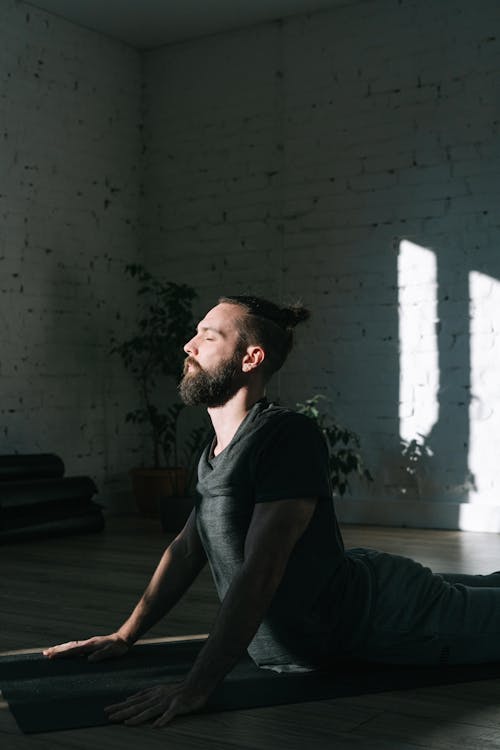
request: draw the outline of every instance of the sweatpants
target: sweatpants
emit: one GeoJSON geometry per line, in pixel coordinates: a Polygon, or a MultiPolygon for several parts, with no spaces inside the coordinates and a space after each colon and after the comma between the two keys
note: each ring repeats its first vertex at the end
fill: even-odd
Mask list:
{"type": "Polygon", "coordinates": [[[369,623],[358,643],[353,645],[351,653],[357,658],[396,664],[462,664],[500,661],[500,571],[487,575],[435,574],[428,568],[409,558],[367,549],[353,549],[346,552],[361,559],[370,571],[373,589],[369,623]]]}

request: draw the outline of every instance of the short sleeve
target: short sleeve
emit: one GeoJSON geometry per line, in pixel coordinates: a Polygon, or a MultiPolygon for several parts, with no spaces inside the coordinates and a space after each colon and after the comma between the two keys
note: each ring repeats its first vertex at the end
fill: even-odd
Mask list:
{"type": "Polygon", "coordinates": [[[255,468],[255,502],[266,502],[275,500],[314,497],[320,499],[331,499],[327,446],[322,434],[314,422],[308,417],[293,412],[280,418],[261,445],[255,468]]]}

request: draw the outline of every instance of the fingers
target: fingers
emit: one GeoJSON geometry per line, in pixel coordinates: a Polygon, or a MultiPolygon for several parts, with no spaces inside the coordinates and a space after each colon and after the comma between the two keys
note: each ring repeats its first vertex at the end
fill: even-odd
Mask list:
{"type": "Polygon", "coordinates": [[[113,722],[123,722],[126,724],[139,724],[156,717],[161,714],[165,707],[156,698],[144,699],[138,700],[133,700],[129,699],[123,703],[108,707],[105,711],[108,713],[108,719],[113,722]]]}
{"type": "Polygon", "coordinates": [[[105,712],[112,712],[121,710],[137,704],[142,699],[144,700],[151,699],[154,697],[157,691],[155,688],[150,688],[139,692],[129,697],[120,703],[111,705],[105,708],[105,712]]]}
{"type": "Polygon", "coordinates": [[[112,722],[122,722],[128,726],[134,726],[156,718],[153,726],[158,728],[168,725],[176,716],[186,714],[198,710],[205,702],[199,698],[183,697],[182,688],[178,685],[173,684],[168,686],[159,685],[131,696],[123,702],[109,706],[104,709],[108,715],[108,719],[112,722]]]}
{"type": "Polygon", "coordinates": [[[154,722],[152,726],[155,728],[160,728],[165,726],[171,722],[176,716],[187,712],[189,711],[183,711],[178,708],[174,708],[171,706],[162,716],[154,722]]]}
{"type": "Polygon", "coordinates": [[[138,725],[155,718],[160,714],[161,714],[163,710],[162,706],[157,704],[135,715],[128,719],[125,719],[123,723],[128,726],[133,726],[138,725]]]}
{"type": "Polygon", "coordinates": [[[44,650],[42,653],[49,658],[62,658],[70,656],[74,656],[86,653],[93,643],[93,639],[89,639],[85,641],[72,641],[54,646],[44,650]]]}
{"type": "Polygon", "coordinates": [[[145,700],[158,699],[163,695],[163,691],[161,686],[157,685],[143,690],[136,693],[130,696],[126,700],[126,702],[137,703],[145,700]]]}
{"type": "MultiPolygon", "coordinates": [[[[109,706],[104,709],[108,715],[108,719],[113,722],[122,722],[129,726],[137,725],[158,717],[164,719],[166,713],[168,713],[176,701],[175,696],[170,690],[165,690],[165,686],[156,686],[142,691],[130,697],[121,703],[109,706]]],[[[174,690],[179,689],[175,686],[174,690]]]]}
{"type": "Polygon", "coordinates": [[[49,658],[56,658],[71,657],[88,654],[90,661],[97,661],[126,653],[130,648],[125,641],[108,636],[97,636],[81,641],[71,641],[45,649],[42,653],[49,658]]]}
{"type": "Polygon", "coordinates": [[[196,711],[199,707],[195,703],[191,704],[187,704],[175,696],[166,712],[153,723],[153,728],[160,728],[170,723],[175,717],[196,711]]]}

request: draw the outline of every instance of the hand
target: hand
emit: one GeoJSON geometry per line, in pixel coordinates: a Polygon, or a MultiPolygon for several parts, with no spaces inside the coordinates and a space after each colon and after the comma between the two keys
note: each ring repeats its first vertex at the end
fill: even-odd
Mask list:
{"type": "Polygon", "coordinates": [[[122,722],[128,726],[135,726],[158,717],[152,726],[157,727],[165,726],[176,716],[197,711],[205,705],[208,696],[194,695],[182,682],[165,685],[159,685],[133,695],[123,702],[105,708],[109,720],[113,722],[122,722]]]}
{"type": "Polygon", "coordinates": [[[122,638],[118,634],[114,633],[106,636],[98,636],[82,641],[72,641],[65,643],[43,650],[42,654],[50,658],[63,658],[88,655],[88,661],[93,662],[97,662],[105,659],[114,658],[123,655],[130,649],[130,645],[122,638]]]}

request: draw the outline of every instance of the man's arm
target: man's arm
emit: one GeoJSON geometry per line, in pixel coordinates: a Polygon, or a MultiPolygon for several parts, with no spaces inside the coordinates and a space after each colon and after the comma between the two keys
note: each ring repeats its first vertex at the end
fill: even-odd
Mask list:
{"type": "Polygon", "coordinates": [[[135,641],[172,609],[192,583],[206,563],[206,556],[196,528],[195,515],[193,510],[183,530],[166,549],[142,597],[129,617],[117,631],[105,636],[98,636],[82,641],[73,641],[46,649],[43,653],[50,658],[86,654],[92,662],[118,655],[127,651],[135,641]]]}
{"type": "Polygon", "coordinates": [[[253,638],[269,607],[280,583],[293,548],[306,529],[313,515],[316,503],[314,499],[270,501],[256,505],[246,539],[243,565],[233,579],[224,599],[212,631],[184,682],[175,686],[160,686],[132,697],[124,703],[109,708],[111,720],[124,721],[128,724],[137,724],[159,717],[154,726],[162,726],[179,714],[187,713],[203,706],[211,693],[238,661],[253,638]]]}

